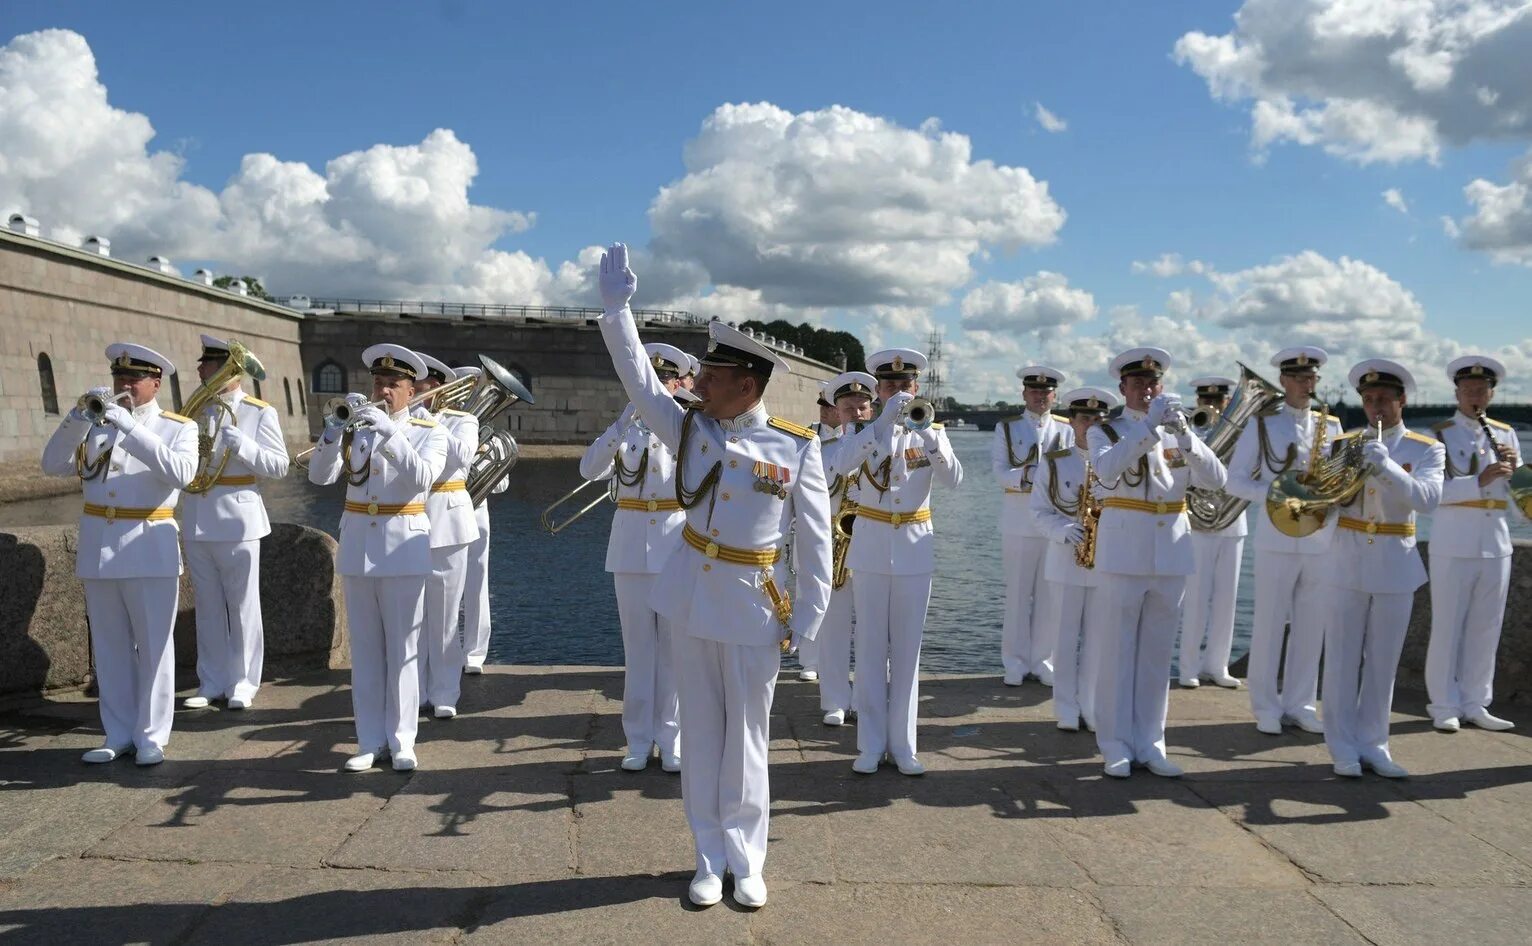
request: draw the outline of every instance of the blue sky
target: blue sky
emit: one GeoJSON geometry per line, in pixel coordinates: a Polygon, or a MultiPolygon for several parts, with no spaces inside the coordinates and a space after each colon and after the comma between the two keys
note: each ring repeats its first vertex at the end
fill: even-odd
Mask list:
{"type": "MultiPolygon", "coordinates": [[[[1384,281],[1382,297],[1413,298],[1425,343],[1397,336],[1377,353],[1446,356],[1465,346],[1523,345],[1532,251],[1512,237],[1498,249],[1469,248],[1442,223],[1474,213],[1462,190],[1474,179],[1507,185],[1530,137],[1521,129],[1445,134],[1436,155],[1360,161],[1321,135],[1255,146],[1252,103],[1290,92],[1269,76],[1262,88],[1220,98],[1205,70],[1176,56],[1177,40],[1189,33],[1234,36],[1238,2],[1127,3],[507,4],[439,3],[350,5],[269,3],[233,18],[224,7],[12,1],[0,13],[0,41],[52,28],[83,36],[112,109],[145,116],[155,132],[142,151],[181,156],[174,179],[218,195],[236,177],[246,154],[268,153],[324,175],[327,161],[384,144],[407,149],[444,127],[472,152],[478,171],[465,195],[473,206],[535,215],[534,225],[487,226],[487,246],[558,267],[591,245],[619,238],[641,247],[653,237],[649,210],[661,188],[688,176],[682,152],[716,108],[729,103],[769,103],[793,116],[841,106],[914,134],[929,119],[970,140],[972,161],[1026,169],[1068,218],[1049,237],[1015,248],[984,240],[968,256],[969,278],[932,278],[917,305],[892,305],[845,290],[831,306],[783,303],[768,285],[760,314],[807,318],[860,331],[873,343],[910,344],[938,324],[956,353],[948,374],[967,397],[1006,396],[1010,370],[1036,359],[1098,358],[1100,351],[1065,341],[1137,342],[1133,328],[1107,324],[1164,315],[1176,322],[1158,342],[1175,352],[1184,323],[1198,334],[1199,367],[1228,371],[1232,351],[1255,357],[1281,340],[1280,316],[1264,309],[1243,322],[1229,313],[1270,304],[1267,292],[1329,292],[1336,298],[1295,319],[1306,341],[1325,335],[1329,307],[1369,295],[1370,271],[1352,288],[1321,285],[1343,259],[1361,262],[1384,281]],[[1022,286],[981,332],[962,325],[962,299],[985,283],[1022,286]],[[1089,297],[1089,314],[1038,307],[1026,280],[1053,273],[1089,297]],[[1223,284],[1192,272],[1163,279],[1132,268],[1172,252],[1227,277],[1223,284]],[[1281,265],[1307,251],[1317,254],[1315,284],[1281,265]],[[1037,102],[1068,124],[1062,132],[1045,131],[1035,116],[1037,102]],[[1384,202],[1390,188],[1400,192],[1406,213],[1384,202]]],[[[208,259],[230,270],[253,264],[279,292],[313,291],[313,275],[254,248],[255,264],[221,257],[229,242],[200,241],[181,218],[146,230],[178,248],[177,262],[208,259]]],[[[571,277],[533,291],[525,280],[473,284],[461,269],[408,280],[377,278],[375,294],[540,292],[546,301],[581,301],[571,277]]],[[[85,232],[108,226],[43,182],[4,196],[40,218],[85,232]]],[[[1364,336],[1387,312],[1337,311],[1334,342],[1351,355],[1369,354],[1364,336]]],[[[1361,88],[1330,66],[1291,82],[1313,103],[1361,88]]],[[[707,312],[708,288],[666,300],[707,312]]],[[[345,289],[372,289],[366,268],[350,268],[345,289]]],[[[137,248],[131,221],[118,221],[114,239],[137,248]]],[[[1090,361],[1068,366],[1085,382],[1102,379],[1090,361]]]]}

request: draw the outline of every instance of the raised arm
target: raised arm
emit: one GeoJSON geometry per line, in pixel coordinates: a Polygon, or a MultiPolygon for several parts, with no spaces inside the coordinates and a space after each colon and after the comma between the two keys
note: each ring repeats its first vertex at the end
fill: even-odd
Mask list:
{"type": "Polygon", "coordinates": [[[614,244],[603,254],[599,279],[604,311],[598,322],[615,369],[628,396],[653,432],[673,452],[678,451],[685,412],[661,383],[648,359],[638,334],[628,302],[636,290],[637,278],[628,266],[628,250],[624,243],[614,244]]]}

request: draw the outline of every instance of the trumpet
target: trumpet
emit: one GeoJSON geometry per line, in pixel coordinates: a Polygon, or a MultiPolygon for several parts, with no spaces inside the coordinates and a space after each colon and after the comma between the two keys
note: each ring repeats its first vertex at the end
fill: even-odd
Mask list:
{"type": "Polygon", "coordinates": [[[936,408],[927,398],[915,397],[905,404],[898,416],[898,423],[910,430],[915,431],[929,429],[936,420],[936,408]]]}
{"type": "MultiPolygon", "coordinates": [[[[357,414],[368,408],[387,409],[388,401],[382,398],[360,403],[361,394],[352,394],[329,399],[322,408],[326,427],[338,427],[347,432],[363,429],[366,425],[355,419],[357,414]]],[[[470,375],[456,379],[431,390],[414,395],[404,406],[405,411],[434,398],[439,408],[444,403],[462,403],[475,386],[477,379],[470,375]]],[[[318,447],[317,443],[293,457],[293,462],[301,469],[307,469],[312,456],[318,447]]]]}
{"type": "Polygon", "coordinates": [[[107,398],[90,392],[81,396],[76,406],[85,419],[98,426],[105,423],[105,414],[109,404],[130,403],[131,393],[123,390],[107,398]]]}

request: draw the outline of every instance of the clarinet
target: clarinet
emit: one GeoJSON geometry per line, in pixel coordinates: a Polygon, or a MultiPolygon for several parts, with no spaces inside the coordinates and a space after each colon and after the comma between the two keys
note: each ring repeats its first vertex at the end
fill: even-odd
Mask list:
{"type": "Polygon", "coordinates": [[[1484,434],[1495,453],[1499,462],[1510,462],[1509,456],[1511,451],[1509,447],[1500,443],[1496,440],[1488,423],[1486,413],[1481,409],[1476,412],[1476,417],[1484,434]]]}

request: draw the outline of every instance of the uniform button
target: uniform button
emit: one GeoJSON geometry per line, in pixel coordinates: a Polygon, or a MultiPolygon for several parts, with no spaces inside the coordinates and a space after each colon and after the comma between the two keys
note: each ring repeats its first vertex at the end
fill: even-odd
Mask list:
{"type": "Polygon", "coordinates": [[[1157,527],[1163,528],[1165,524],[1164,522],[1157,522],[1157,527]]]}
{"type": "Polygon", "coordinates": [[[117,496],[116,495],[115,491],[109,491],[108,495],[110,499],[111,498],[115,498],[117,496]]]}
{"type": "Polygon", "coordinates": [[[738,464],[738,460],[730,460],[729,465],[732,468],[737,468],[738,464]]]}
{"type": "Polygon", "coordinates": [[[1376,492],[1374,488],[1370,488],[1367,490],[1368,494],[1368,495],[1372,495],[1376,492]]]}
{"type": "Polygon", "coordinates": [[[711,532],[712,537],[717,537],[719,534],[719,530],[715,529],[711,530],[711,532]]]}
{"type": "Polygon", "coordinates": [[[726,501],[730,499],[730,493],[725,492],[720,495],[722,500],[726,501]]]}
{"type": "Polygon", "coordinates": [[[897,505],[901,504],[901,500],[897,499],[895,499],[893,504],[897,505]]]}
{"type": "Polygon", "coordinates": [[[658,472],[658,467],[655,465],[651,465],[650,470],[652,472],[658,472]]]}
{"type": "Polygon", "coordinates": [[[704,564],[703,569],[705,571],[710,571],[711,569],[711,564],[704,564]]]}
{"type": "Polygon", "coordinates": [[[657,524],[657,520],[655,519],[651,519],[650,522],[651,525],[657,524]]]}
{"type": "Polygon", "coordinates": [[[730,437],[729,440],[730,443],[736,443],[739,441],[739,437],[730,437]]]}
{"type": "Polygon", "coordinates": [[[377,524],[376,522],[370,522],[369,524],[371,528],[376,528],[377,524]]]}

